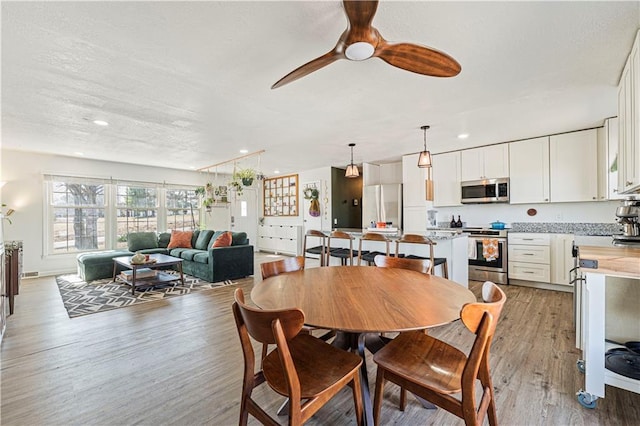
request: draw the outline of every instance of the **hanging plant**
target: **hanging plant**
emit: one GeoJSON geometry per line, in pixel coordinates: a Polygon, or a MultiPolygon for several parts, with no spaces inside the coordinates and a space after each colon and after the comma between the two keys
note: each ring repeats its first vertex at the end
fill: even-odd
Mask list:
{"type": "Polygon", "coordinates": [[[252,185],[253,181],[256,177],[256,171],[251,168],[246,168],[244,169],[240,169],[233,174],[233,180],[236,181],[238,180],[242,182],[243,185],[248,187],[252,185]]]}

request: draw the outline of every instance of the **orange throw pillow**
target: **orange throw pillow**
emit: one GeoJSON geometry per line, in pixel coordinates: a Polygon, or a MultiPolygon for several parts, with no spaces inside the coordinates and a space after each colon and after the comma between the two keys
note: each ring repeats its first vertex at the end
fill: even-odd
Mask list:
{"type": "Polygon", "coordinates": [[[232,241],[232,236],[231,232],[226,232],[217,237],[212,246],[213,247],[226,247],[231,245],[232,241]]]}
{"type": "Polygon", "coordinates": [[[192,248],[191,241],[193,235],[193,231],[180,231],[172,230],[171,234],[170,241],[167,247],[168,249],[175,248],[192,248]]]}

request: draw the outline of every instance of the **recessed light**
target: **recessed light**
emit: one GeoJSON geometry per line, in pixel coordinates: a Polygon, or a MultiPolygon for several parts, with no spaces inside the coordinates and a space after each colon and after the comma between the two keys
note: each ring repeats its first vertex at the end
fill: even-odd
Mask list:
{"type": "Polygon", "coordinates": [[[74,152],[74,155],[79,156],[83,156],[85,155],[81,152],[74,152]]]}
{"type": "Polygon", "coordinates": [[[460,139],[465,139],[469,137],[469,134],[467,133],[463,133],[456,136],[460,139]]]}
{"type": "Polygon", "coordinates": [[[193,170],[194,168],[195,170],[195,166],[190,166],[189,168],[193,170]]]}
{"type": "Polygon", "coordinates": [[[109,123],[103,120],[94,120],[93,123],[100,126],[108,126],[109,124],[109,123]]]}
{"type": "Polygon", "coordinates": [[[246,149],[242,149],[239,151],[241,154],[245,154],[248,153],[248,150],[246,149]]]}
{"type": "Polygon", "coordinates": [[[278,174],[281,172],[278,170],[274,170],[274,174],[278,174]]]}

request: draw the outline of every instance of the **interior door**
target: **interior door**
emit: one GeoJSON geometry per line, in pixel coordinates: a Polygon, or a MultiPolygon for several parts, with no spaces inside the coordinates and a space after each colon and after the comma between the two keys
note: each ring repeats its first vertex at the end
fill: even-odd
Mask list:
{"type": "Polygon", "coordinates": [[[304,199],[304,194],[306,189],[317,189],[318,193],[318,203],[323,197],[321,189],[321,181],[315,181],[302,184],[302,200],[303,212],[304,230],[305,234],[309,230],[322,230],[322,215],[325,212],[319,211],[320,212],[315,211],[312,213],[310,212],[311,200],[304,199]]]}
{"type": "Polygon", "coordinates": [[[231,230],[235,232],[246,232],[250,242],[255,247],[257,247],[258,199],[258,190],[254,188],[244,188],[241,197],[236,194],[232,196],[230,212],[231,213],[230,224],[231,230]]]}

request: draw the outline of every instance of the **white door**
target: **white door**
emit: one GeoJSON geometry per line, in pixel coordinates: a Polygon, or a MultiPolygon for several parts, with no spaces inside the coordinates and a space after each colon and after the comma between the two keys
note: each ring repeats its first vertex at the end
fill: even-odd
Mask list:
{"type": "Polygon", "coordinates": [[[258,190],[254,188],[244,188],[242,196],[232,195],[230,212],[231,214],[231,230],[234,232],[246,232],[251,245],[257,248],[257,241],[258,205],[258,190]]]}
{"type": "Polygon", "coordinates": [[[322,210],[322,205],[321,201],[324,196],[321,190],[321,181],[302,183],[302,189],[301,193],[303,213],[304,229],[304,234],[309,230],[322,230],[322,216],[325,212],[320,211],[318,215],[314,216],[319,212],[310,213],[311,201],[304,198],[305,190],[310,189],[317,189],[318,193],[318,202],[320,203],[320,207],[322,210]]]}

